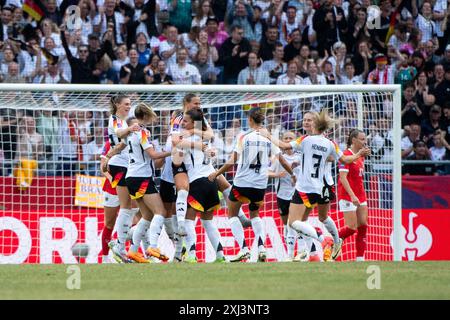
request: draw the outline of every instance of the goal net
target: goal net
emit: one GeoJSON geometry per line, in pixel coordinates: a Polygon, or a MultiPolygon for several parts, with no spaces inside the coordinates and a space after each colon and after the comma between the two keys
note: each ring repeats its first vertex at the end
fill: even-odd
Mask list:
{"type": "MultiPolygon", "coordinates": [[[[292,131],[297,136],[303,134],[302,119],[305,112],[310,110],[319,111],[326,108],[339,123],[327,136],[339,144],[342,150],[346,150],[346,140],[351,129],[358,128],[366,133],[373,154],[366,161],[364,180],[368,198],[369,215],[366,260],[399,260],[398,230],[401,223],[400,129],[393,125],[400,123],[400,86],[245,86],[170,86],[40,85],[1,84],[0,92],[0,263],[73,263],[78,262],[71,249],[77,243],[88,244],[89,256],[78,261],[83,263],[98,263],[101,256],[101,232],[104,224],[102,183],[104,179],[101,175],[99,161],[102,148],[107,136],[110,96],[126,92],[134,106],[141,102],[149,103],[157,112],[159,120],[150,127],[153,142],[157,149],[163,149],[167,138],[171,113],[182,106],[181,101],[186,93],[192,92],[200,95],[202,107],[215,134],[213,145],[217,149],[216,166],[223,164],[232,152],[237,135],[248,128],[245,111],[256,106],[262,107],[266,114],[266,126],[274,136],[280,136],[286,131],[292,131]]],[[[287,256],[282,223],[277,206],[275,186],[271,178],[261,213],[267,235],[266,244],[269,261],[283,261],[287,256]]],[[[238,252],[226,215],[225,202],[222,197],[222,209],[215,213],[214,222],[218,226],[225,255],[230,256],[238,252]]],[[[198,218],[196,222],[198,261],[214,261],[215,254],[198,218]]],[[[355,260],[354,236],[345,241],[340,260],[355,260]]],[[[338,229],[344,227],[344,220],[336,205],[337,199],[331,205],[330,215],[336,222],[338,229]]],[[[159,245],[170,257],[174,254],[173,244],[163,231],[159,245]]],[[[245,231],[247,243],[252,245],[252,260],[256,260],[256,243],[253,243],[253,232],[250,228],[245,231]]],[[[314,211],[309,218],[310,223],[326,232],[314,211]]],[[[234,171],[226,173],[226,178],[232,183],[234,171]]],[[[333,170],[337,189],[337,174],[335,164],[333,170]]],[[[244,205],[244,211],[248,216],[248,207],[244,205]]]]}

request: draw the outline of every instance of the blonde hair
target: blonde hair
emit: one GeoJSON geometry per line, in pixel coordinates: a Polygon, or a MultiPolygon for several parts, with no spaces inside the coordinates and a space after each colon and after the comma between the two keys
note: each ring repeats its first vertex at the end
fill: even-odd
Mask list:
{"type": "Polygon", "coordinates": [[[336,122],[335,120],[330,117],[327,110],[323,109],[318,115],[314,117],[314,121],[313,119],[315,129],[318,133],[322,133],[333,127],[336,122]]]}
{"type": "Polygon", "coordinates": [[[157,115],[153,109],[149,104],[142,102],[140,103],[139,103],[135,110],[135,117],[139,120],[144,120],[145,118],[149,118],[152,120],[158,119],[157,118],[158,116],[157,115]]]}

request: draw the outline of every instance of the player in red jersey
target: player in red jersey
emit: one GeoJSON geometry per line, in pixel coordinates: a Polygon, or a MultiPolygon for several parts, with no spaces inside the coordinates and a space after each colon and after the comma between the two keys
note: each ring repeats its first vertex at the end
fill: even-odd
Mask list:
{"type": "MultiPolygon", "coordinates": [[[[362,157],[351,164],[339,164],[339,179],[338,188],[339,210],[344,213],[345,227],[339,230],[339,237],[344,240],[355,233],[357,230],[356,241],[356,261],[364,261],[364,254],[366,247],[367,221],[368,212],[367,199],[363,181],[364,175],[364,158],[362,157]]],[[[347,144],[348,149],[344,151],[344,155],[352,155],[358,153],[358,151],[365,147],[366,143],[366,136],[364,132],[355,128],[350,132],[347,144]]]]}
{"type": "MultiPolygon", "coordinates": [[[[111,240],[114,227],[120,205],[119,199],[117,195],[116,189],[111,186],[112,177],[110,173],[106,171],[101,170],[102,174],[106,178],[102,188],[104,195],[105,200],[104,203],[104,226],[101,239],[102,243],[102,263],[108,263],[109,261],[108,256],[109,248],[108,244],[111,240]]],[[[106,155],[109,151],[111,146],[109,140],[104,143],[101,159],[101,167],[103,167],[106,160],[106,155]]]]}

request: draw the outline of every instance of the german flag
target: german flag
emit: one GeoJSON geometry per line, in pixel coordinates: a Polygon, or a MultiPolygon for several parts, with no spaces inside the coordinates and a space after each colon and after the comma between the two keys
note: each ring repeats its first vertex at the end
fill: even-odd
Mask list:
{"type": "Polygon", "coordinates": [[[394,30],[395,26],[397,23],[397,16],[399,16],[404,6],[404,0],[402,0],[396,9],[392,14],[390,18],[390,21],[388,31],[386,35],[385,41],[385,45],[387,45],[389,42],[390,37],[394,34],[394,30]]]}
{"type": "Polygon", "coordinates": [[[42,0],[25,0],[23,6],[23,10],[27,13],[35,20],[39,23],[43,17],[45,13],[45,7],[41,1],[42,0]]]}

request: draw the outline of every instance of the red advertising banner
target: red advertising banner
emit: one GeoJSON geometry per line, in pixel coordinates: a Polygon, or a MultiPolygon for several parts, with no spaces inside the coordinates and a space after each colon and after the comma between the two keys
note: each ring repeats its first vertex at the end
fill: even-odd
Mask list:
{"type": "Polygon", "coordinates": [[[404,241],[404,246],[402,249],[402,259],[410,261],[417,260],[450,260],[450,209],[404,209],[402,219],[403,228],[402,231],[402,238],[404,241]]]}

